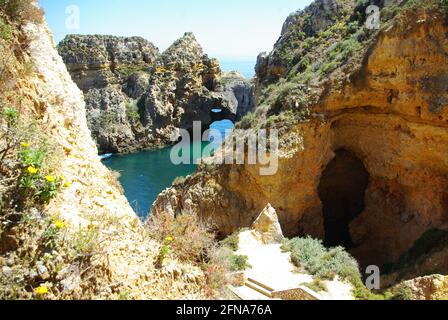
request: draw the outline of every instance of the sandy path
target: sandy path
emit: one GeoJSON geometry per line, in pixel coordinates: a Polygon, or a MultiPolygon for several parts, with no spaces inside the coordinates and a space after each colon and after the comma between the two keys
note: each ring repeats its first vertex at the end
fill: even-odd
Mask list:
{"type": "MultiPolygon", "coordinates": [[[[248,262],[253,267],[245,272],[246,276],[260,282],[276,291],[296,288],[305,284],[313,282],[313,278],[310,274],[299,273],[297,269],[291,262],[289,252],[282,252],[281,248],[281,244],[264,244],[258,241],[253,235],[252,231],[241,232],[238,254],[248,256],[248,262]]],[[[323,292],[319,294],[323,300],[352,300],[351,289],[351,285],[336,280],[326,282],[329,292],[323,292]]],[[[259,298],[259,294],[255,294],[259,298]]]]}

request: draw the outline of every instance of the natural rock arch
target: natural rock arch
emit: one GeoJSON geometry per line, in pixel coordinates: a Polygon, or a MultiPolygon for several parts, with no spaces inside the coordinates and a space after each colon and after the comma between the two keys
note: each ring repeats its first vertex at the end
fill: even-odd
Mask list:
{"type": "Polygon", "coordinates": [[[368,185],[370,176],[363,163],[356,155],[351,152],[344,149],[340,149],[336,151],[336,156],[327,166],[323,172],[320,181],[318,189],[319,197],[322,202],[325,234],[325,244],[329,246],[336,246],[341,245],[349,249],[353,246],[349,227],[350,223],[364,211],[365,207],[365,195],[368,185]]]}
{"type": "Polygon", "coordinates": [[[210,114],[211,122],[209,126],[213,123],[218,121],[229,120],[234,123],[236,122],[236,115],[228,109],[220,106],[216,106],[218,107],[215,107],[210,110],[210,114]]]}

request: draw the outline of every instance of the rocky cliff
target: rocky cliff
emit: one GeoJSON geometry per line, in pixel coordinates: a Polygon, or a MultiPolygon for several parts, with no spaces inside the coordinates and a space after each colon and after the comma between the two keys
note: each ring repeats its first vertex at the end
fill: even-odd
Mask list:
{"type": "MultiPolygon", "coordinates": [[[[222,74],[218,61],[205,55],[200,45],[192,33],[187,33],[161,54],[150,42],[140,38],[122,38],[106,36],[69,36],[59,44],[59,51],[64,60],[73,79],[84,92],[87,108],[88,123],[101,152],[128,152],[145,148],[164,146],[171,144],[171,134],[178,128],[191,129],[193,121],[202,121],[205,128],[212,123],[212,108],[222,108],[225,117],[231,119],[246,113],[252,100],[253,87],[248,81],[238,78],[239,84],[229,85],[220,85],[222,74]]],[[[233,76],[224,76],[227,80],[233,76]]]]}
{"type": "MultiPolygon", "coordinates": [[[[0,10],[0,22],[10,31],[0,37],[0,76],[1,91],[0,96],[0,191],[0,297],[8,299],[58,299],[177,298],[196,298],[204,296],[200,284],[205,282],[201,269],[173,260],[169,268],[155,268],[154,264],[162,244],[149,237],[128,203],[115,177],[101,164],[96,147],[86,123],[86,110],[82,93],[73,81],[56,49],[51,33],[34,1],[22,1],[19,10],[7,2],[0,10]]],[[[86,51],[84,57],[101,68],[117,67],[116,63],[136,60],[150,63],[152,58],[149,52],[141,53],[139,46],[153,47],[138,39],[129,39],[119,44],[136,50],[134,54],[112,51],[110,56],[95,57],[86,51]]],[[[116,43],[116,39],[108,39],[101,44],[116,43]]],[[[71,61],[79,63],[78,54],[71,61]]],[[[107,74],[106,69],[96,73],[107,74]]]]}
{"type": "MultiPolygon", "coordinates": [[[[382,19],[379,31],[365,28],[367,2],[326,0],[317,0],[307,8],[290,16],[284,26],[281,37],[270,54],[261,54],[257,66],[256,119],[248,122],[252,128],[276,128],[280,131],[279,170],[274,176],[259,176],[259,165],[207,166],[178,186],[164,192],[155,203],[153,213],[170,212],[177,215],[188,209],[213,220],[224,234],[229,234],[242,227],[250,226],[258,214],[269,202],[276,210],[286,236],[310,235],[324,239],[328,246],[342,245],[349,248],[362,265],[396,263],[430,229],[447,230],[447,184],[448,164],[445,156],[448,151],[446,65],[448,43],[446,38],[448,9],[441,1],[389,1],[387,7],[379,0],[382,19]]],[[[448,272],[444,258],[417,271],[420,275],[426,272],[448,272]]]]}

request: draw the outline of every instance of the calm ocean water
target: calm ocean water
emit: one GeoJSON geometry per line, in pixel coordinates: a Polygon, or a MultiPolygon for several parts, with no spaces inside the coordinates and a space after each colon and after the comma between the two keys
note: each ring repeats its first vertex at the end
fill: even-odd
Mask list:
{"type": "MultiPolygon", "coordinates": [[[[146,151],[125,155],[117,155],[105,161],[104,164],[113,170],[120,172],[121,176],[120,181],[124,189],[126,196],[137,214],[143,219],[147,217],[156,198],[163,190],[171,186],[173,181],[178,177],[184,177],[192,174],[196,169],[196,165],[177,165],[172,164],[170,159],[171,147],[154,151],[146,151]]],[[[222,70],[229,72],[232,71],[237,71],[250,80],[255,74],[254,67],[256,61],[224,61],[220,63],[222,70]]],[[[225,120],[213,123],[211,128],[220,130],[224,136],[226,130],[233,128],[233,122],[225,120]]],[[[204,147],[209,143],[195,142],[200,144],[204,147]]],[[[189,147],[193,148],[193,144],[189,147]]]]}
{"type": "MultiPolygon", "coordinates": [[[[170,159],[171,148],[164,148],[164,149],[153,151],[146,151],[125,155],[117,155],[105,161],[104,164],[111,169],[120,172],[121,176],[119,180],[124,189],[125,194],[136,213],[143,219],[147,217],[153,203],[161,192],[165,189],[171,186],[175,178],[188,176],[195,172],[197,165],[173,165],[170,159]]],[[[213,123],[211,128],[219,130],[224,137],[225,131],[233,128],[233,122],[226,120],[213,123]]],[[[203,148],[209,144],[205,142],[195,142],[195,145],[201,144],[203,148]]],[[[193,149],[193,144],[189,147],[193,149]]]]}

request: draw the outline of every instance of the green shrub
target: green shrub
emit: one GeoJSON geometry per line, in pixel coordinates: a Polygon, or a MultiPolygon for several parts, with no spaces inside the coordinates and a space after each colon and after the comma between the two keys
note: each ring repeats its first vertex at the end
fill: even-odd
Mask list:
{"type": "Polygon", "coordinates": [[[287,251],[291,251],[291,257],[292,261],[295,265],[299,267],[303,267],[309,272],[314,275],[318,273],[322,265],[322,258],[325,254],[327,252],[322,243],[322,241],[309,237],[305,238],[295,238],[286,242],[283,247],[287,251]]]}
{"type": "Polygon", "coordinates": [[[311,275],[315,276],[319,279],[324,279],[333,280],[335,276],[339,276],[343,280],[350,282],[353,286],[353,295],[360,300],[372,300],[385,299],[380,295],[376,295],[366,288],[362,280],[357,261],[341,247],[326,249],[323,245],[322,241],[309,237],[305,238],[297,238],[286,241],[283,245],[283,249],[291,252],[291,259],[296,266],[305,268],[311,275]]]}
{"type": "Polygon", "coordinates": [[[319,60],[315,62],[311,65],[311,71],[313,72],[317,72],[321,70],[323,63],[323,62],[319,60]]]}
{"type": "Polygon", "coordinates": [[[311,64],[311,59],[309,55],[305,55],[298,64],[297,66],[300,71],[303,71],[307,69],[311,64]]]}
{"type": "Polygon", "coordinates": [[[322,279],[317,278],[311,283],[305,284],[305,286],[314,291],[318,293],[321,292],[327,292],[328,290],[327,286],[326,285],[323,281],[322,279]]]}
{"type": "Polygon", "coordinates": [[[140,119],[140,115],[138,105],[138,101],[136,100],[131,100],[126,106],[126,112],[127,118],[131,121],[135,121],[140,119]]]}
{"type": "Polygon", "coordinates": [[[243,117],[238,124],[237,123],[238,128],[246,130],[255,127],[257,124],[257,119],[255,114],[253,113],[249,113],[243,117]]]}
{"type": "Polygon", "coordinates": [[[348,38],[350,39],[344,40],[341,44],[340,42],[340,46],[342,53],[342,59],[345,60],[349,58],[356,52],[362,49],[362,44],[357,41],[354,37],[348,38]]]}
{"type": "Polygon", "coordinates": [[[12,127],[16,125],[19,119],[19,113],[15,108],[7,107],[2,111],[1,115],[3,116],[6,121],[8,125],[8,127],[12,127]]]}
{"type": "Polygon", "coordinates": [[[170,247],[168,242],[166,241],[161,247],[158,255],[155,262],[155,267],[159,269],[163,267],[163,264],[165,260],[170,251],[170,247]]]}
{"type": "Polygon", "coordinates": [[[69,299],[91,299],[109,285],[110,275],[108,271],[107,263],[103,258],[106,254],[103,249],[97,234],[89,245],[89,250],[77,250],[76,245],[78,240],[78,234],[90,233],[92,229],[90,225],[86,231],[83,227],[75,234],[69,231],[68,222],[55,217],[51,217],[39,210],[26,210],[21,213],[21,219],[17,221],[9,221],[9,224],[13,224],[14,236],[21,241],[19,245],[0,255],[2,259],[13,261],[14,264],[9,273],[0,272],[0,300],[23,299],[37,299],[41,300],[50,299],[62,300],[69,299]],[[80,283],[76,290],[67,290],[63,284],[63,278],[59,277],[61,270],[80,267],[80,283]],[[38,271],[38,266],[45,267],[45,279],[38,271]]]}
{"type": "Polygon", "coordinates": [[[21,189],[25,192],[24,197],[32,199],[36,198],[40,203],[47,204],[49,203],[51,199],[55,198],[61,189],[64,183],[61,177],[57,177],[53,175],[49,175],[43,176],[41,168],[31,165],[29,166],[23,166],[22,170],[22,174],[19,185],[21,189]]]}
{"type": "Polygon", "coordinates": [[[230,268],[233,271],[243,271],[248,269],[252,267],[251,266],[248,262],[248,257],[244,255],[236,255],[234,254],[229,256],[230,268]]]}
{"type": "Polygon", "coordinates": [[[0,39],[7,40],[11,39],[12,35],[12,29],[0,16],[0,39]]]}
{"type": "Polygon", "coordinates": [[[358,21],[353,21],[349,23],[348,22],[347,29],[347,34],[353,34],[357,32],[359,28],[359,24],[358,21]]]}
{"type": "Polygon", "coordinates": [[[64,183],[63,178],[53,174],[51,168],[47,167],[46,160],[48,152],[46,145],[46,139],[37,135],[33,130],[33,125],[24,123],[21,121],[19,112],[15,108],[5,107],[1,113],[1,117],[7,124],[6,129],[0,138],[5,140],[5,145],[4,149],[0,150],[0,158],[4,159],[8,158],[14,164],[15,168],[21,174],[12,180],[7,189],[19,191],[8,195],[12,197],[10,203],[18,205],[23,210],[24,206],[33,205],[36,200],[40,204],[46,204],[57,195],[63,185],[67,185],[68,181],[64,183]],[[30,139],[31,144],[24,139],[30,139]]]}
{"type": "Polygon", "coordinates": [[[47,175],[49,176],[44,177],[38,185],[36,196],[42,203],[46,204],[50,202],[50,200],[56,197],[62,187],[63,183],[62,179],[59,178],[51,175],[47,175]]]}
{"type": "Polygon", "coordinates": [[[308,67],[305,71],[297,75],[293,80],[299,83],[307,84],[313,79],[314,75],[311,69],[311,67],[308,67]]]}
{"type": "Polygon", "coordinates": [[[327,63],[326,63],[322,66],[321,75],[323,76],[327,75],[332,72],[336,69],[337,69],[339,65],[336,61],[332,61],[327,63]]]}
{"type": "Polygon", "coordinates": [[[413,300],[413,294],[412,290],[408,287],[404,285],[398,285],[398,286],[391,289],[387,294],[387,299],[389,300],[393,300],[406,301],[413,300]]]}
{"type": "Polygon", "coordinates": [[[303,41],[306,37],[306,36],[305,32],[301,31],[299,31],[297,35],[299,37],[297,38],[303,41]]]}
{"type": "Polygon", "coordinates": [[[46,147],[41,146],[37,148],[35,148],[31,147],[28,143],[24,142],[23,142],[21,147],[18,153],[19,157],[19,161],[20,160],[23,167],[27,167],[32,166],[37,168],[41,168],[42,167],[45,160],[47,154],[47,150],[46,147]]]}
{"type": "Polygon", "coordinates": [[[226,238],[226,239],[222,241],[222,244],[227,247],[233,251],[237,251],[239,248],[239,233],[234,233],[226,238]]]}

